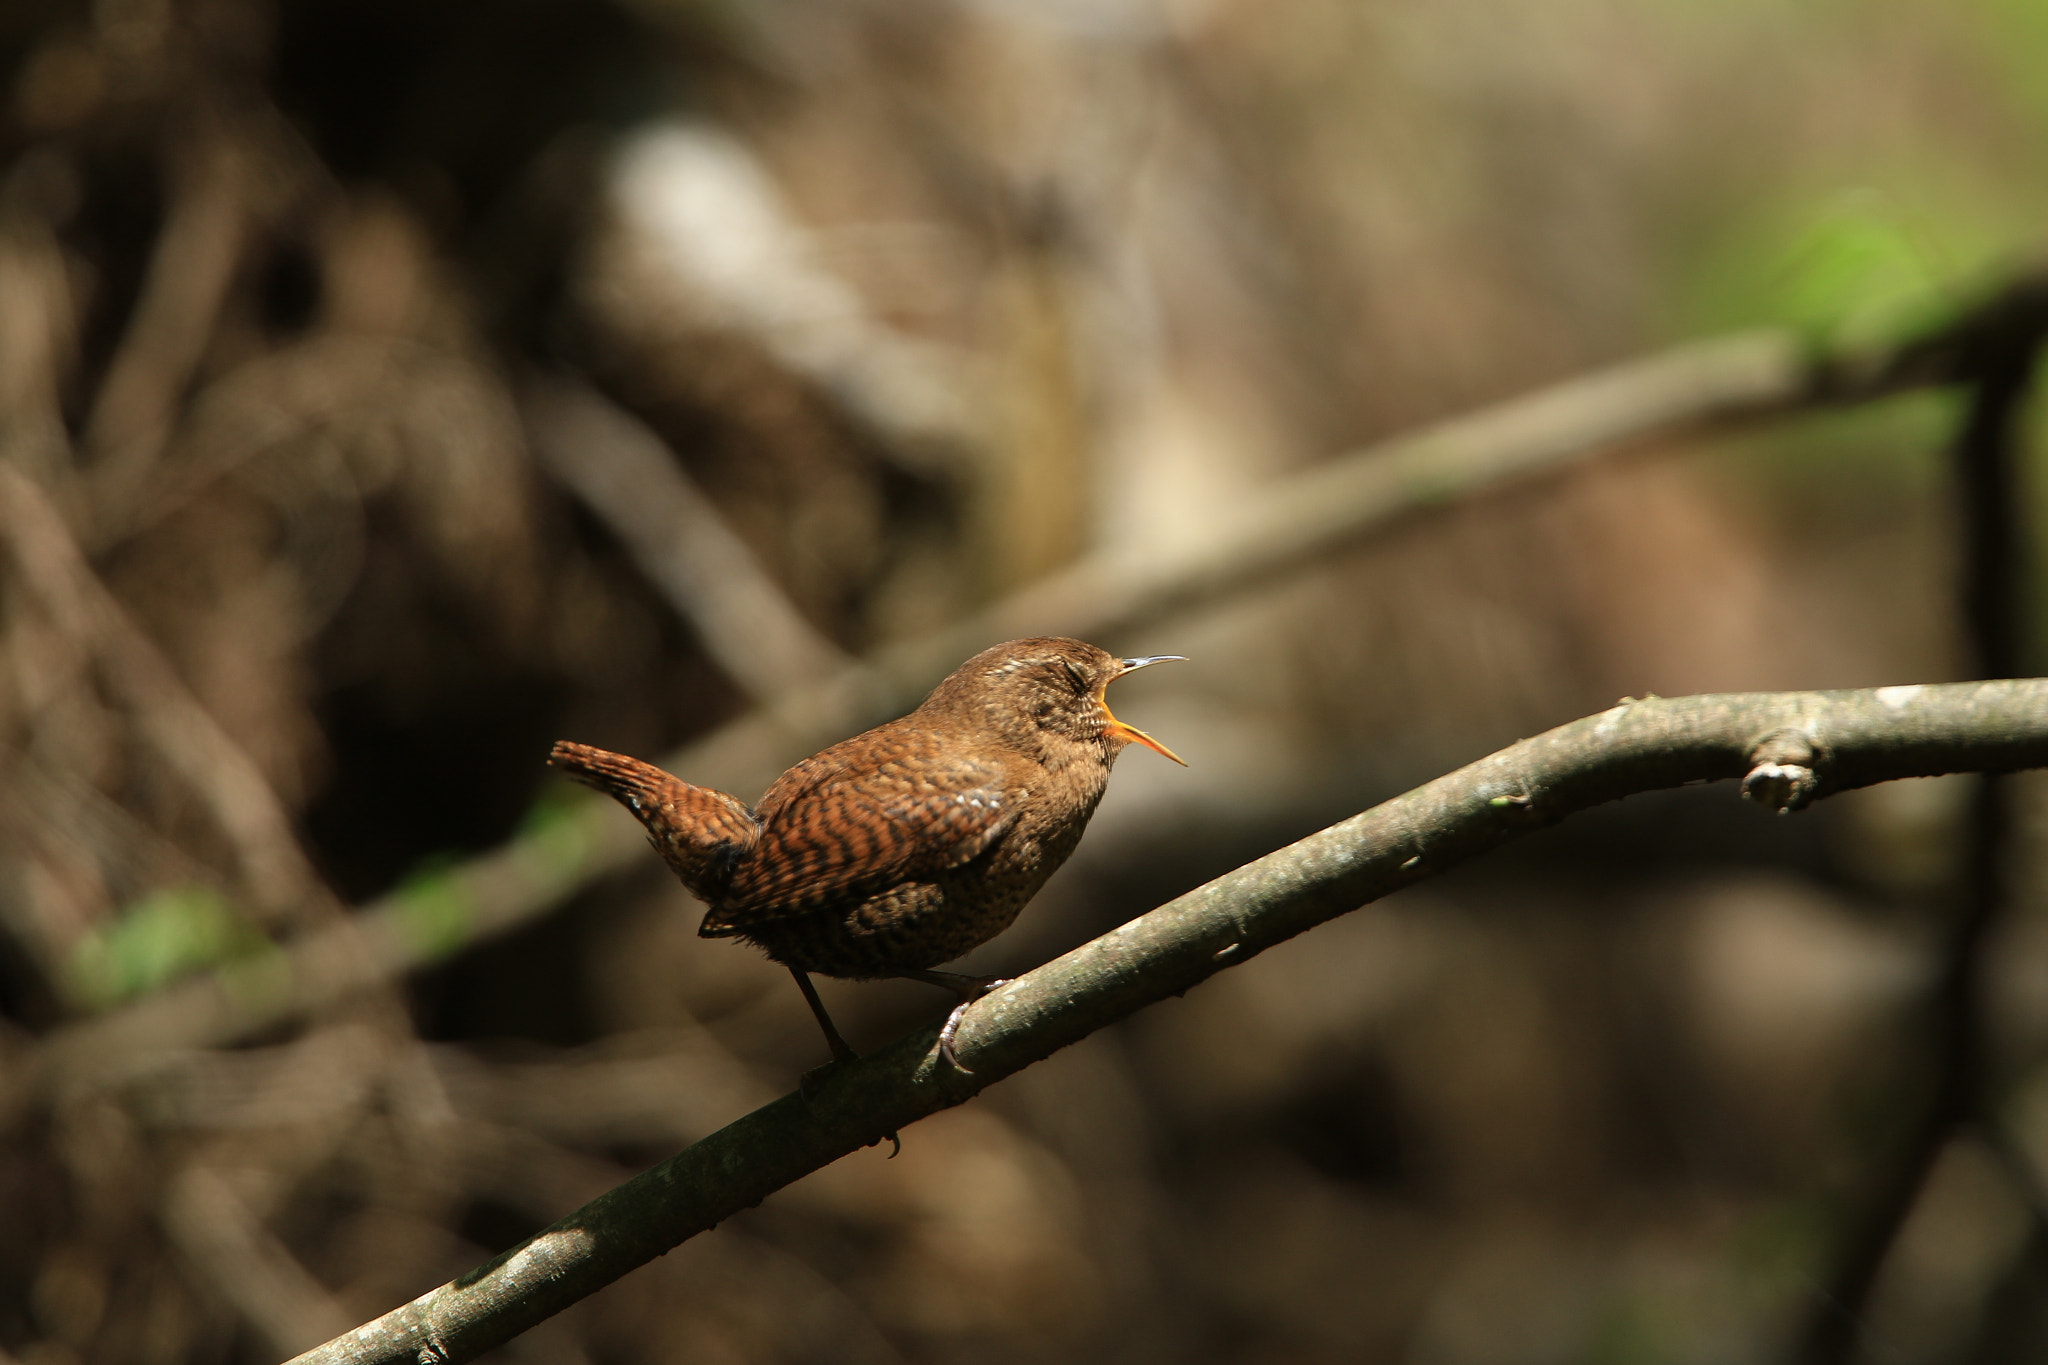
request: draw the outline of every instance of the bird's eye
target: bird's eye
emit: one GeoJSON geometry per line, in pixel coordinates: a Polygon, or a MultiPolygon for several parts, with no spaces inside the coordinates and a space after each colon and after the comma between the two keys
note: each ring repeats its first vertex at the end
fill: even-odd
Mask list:
{"type": "Polygon", "coordinates": [[[1063,667],[1077,690],[1084,693],[1088,691],[1088,681],[1082,669],[1075,663],[1069,660],[1061,660],[1063,667]]]}

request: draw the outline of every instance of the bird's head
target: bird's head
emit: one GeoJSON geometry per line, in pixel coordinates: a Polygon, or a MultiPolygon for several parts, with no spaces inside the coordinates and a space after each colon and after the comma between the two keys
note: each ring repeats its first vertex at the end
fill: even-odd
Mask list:
{"type": "Polygon", "coordinates": [[[1036,637],[998,645],[970,659],[939,685],[926,704],[977,711],[987,724],[1021,747],[1040,750],[1066,742],[1104,745],[1111,759],[1128,744],[1138,743],[1184,766],[1186,762],[1146,733],[1115,718],[1105,700],[1107,684],[1139,668],[1184,656],[1118,657],[1092,645],[1063,637],[1036,637]]]}

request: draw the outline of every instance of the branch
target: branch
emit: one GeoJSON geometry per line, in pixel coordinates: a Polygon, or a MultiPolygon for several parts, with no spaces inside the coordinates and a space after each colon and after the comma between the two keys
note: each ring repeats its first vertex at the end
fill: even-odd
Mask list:
{"type": "MultiPolygon", "coordinates": [[[[1904,1139],[1879,1167],[1868,1202],[1851,1221],[1827,1286],[1805,1327],[1797,1358],[1807,1365],[1839,1365],[1854,1358],[1861,1344],[1866,1312],[1887,1261],[1951,1140],[1972,1121],[1984,1127],[2001,1156],[2010,1159],[1986,1085],[1990,1048],[1983,1018],[1984,957],[2014,899],[2010,848],[2019,817],[2012,784],[1988,775],[1977,782],[1964,835],[1960,884],[1943,936],[1939,971],[1922,1028],[1934,1061],[1931,1091],[1911,1117],[1904,1139]]],[[[2021,465],[2028,394],[2048,324],[2038,313],[2017,309],[2006,315],[1987,315],[1980,335],[1968,342],[1977,385],[1952,457],[1962,515],[1961,617],[1977,677],[2002,677],[2021,671],[2028,616],[2021,598],[2027,581],[2021,465]]],[[[2037,1200],[2029,1211],[2039,1227],[2045,1210],[2037,1200]]],[[[2014,1171],[2024,1189],[2027,1166],[2014,1171]]]]}
{"type": "Polygon", "coordinates": [[[231,1304],[252,1331],[277,1349],[292,1349],[348,1322],[346,1310],[263,1224],[225,1174],[203,1161],[193,1161],[169,1181],[159,1218],[170,1239],[202,1279],[231,1304]]]}
{"type": "Polygon", "coordinates": [[[535,382],[524,405],[534,453],[547,470],[606,524],[634,562],[676,612],[695,629],[700,642],[729,678],[758,702],[769,699],[796,685],[846,667],[851,661],[807,621],[653,430],[585,383],[565,378],[535,382]]]}
{"type": "Polygon", "coordinates": [[[1017,979],[970,1009],[958,1042],[970,1076],[936,1062],[932,1028],[836,1070],[808,1099],[789,1094],[708,1136],[476,1270],[298,1358],[293,1365],[469,1360],[810,1172],[946,1107],[1149,1004],[1174,995],[1307,929],[1586,808],[1646,790],[1742,776],[1745,795],[1781,812],[1841,790],[1903,777],[2048,765],[2048,679],[1819,693],[1739,694],[1628,702],[1519,743],[1215,880],[1017,979]]]}
{"type": "MultiPolygon", "coordinates": [[[[247,151],[215,131],[216,137],[203,141],[181,166],[163,227],[157,237],[144,283],[86,422],[83,445],[98,458],[91,471],[99,520],[120,523],[135,512],[135,500],[164,444],[180,393],[198,370],[231,287],[251,227],[253,178],[247,151]]],[[[91,538],[99,539],[107,528],[94,526],[91,538]]]]}
{"type": "MultiPolygon", "coordinates": [[[[1690,345],[1565,383],[1414,433],[1351,452],[1283,482],[1215,525],[1199,549],[1170,560],[1095,555],[953,627],[880,653],[813,686],[795,690],[660,761],[699,784],[730,791],[760,790],[791,761],[913,706],[931,682],[991,642],[1043,632],[1108,639],[1179,612],[1213,605],[1384,531],[1403,517],[1506,482],[1552,472],[1626,443],[1959,381],[1976,373],[1989,335],[2048,311],[2048,283],[2027,277],[1936,331],[1870,352],[1814,353],[1787,331],[1757,332],[1690,345]]],[[[436,879],[430,904],[409,888],[380,898],[338,929],[309,936],[276,953],[183,982],[111,1015],[51,1035],[33,1066],[42,1079],[80,1083],[137,1066],[147,1054],[223,1044],[305,1013],[367,984],[431,963],[541,916],[566,896],[646,854],[639,830],[591,798],[436,879]]]]}
{"type": "Polygon", "coordinates": [[[292,817],[255,761],[194,695],[168,659],[107,588],[78,546],[60,512],[32,479],[0,463],[0,551],[45,608],[102,665],[117,696],[127,705],[142,736],[154,745],[170,770],[184,779],[223,835],[260,920],[272,924],[301,923],[342,913],[293,833],[292,817]]]}

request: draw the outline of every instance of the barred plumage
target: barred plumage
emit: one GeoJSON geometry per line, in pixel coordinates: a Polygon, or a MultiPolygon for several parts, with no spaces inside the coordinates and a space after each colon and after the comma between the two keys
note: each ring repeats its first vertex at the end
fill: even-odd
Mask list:
{"type": "Polygon", "coordinates": [[[1164,658],[1121,659],[1076,640],[1036,637],[985,650],[941,682],[915,712],[823,750],[787,771],[751,810],[731,796],[687,783],[636,759],[564,741],[554,747],[550,763],[626,804],[644,824],[656,849],[708,909],[700,934],[749,940],[797,974],[837,1056],[849,1055],[802,974],[809,972],[859,979],[905,975],[947,984],[932,968],[968,952],[1004,929],[1073,850],[1099,801],[1118,752],[1134,741],[1180,761],[1150,737],[1114,719],[1102,696],[1115,677],[1164,658]]]}

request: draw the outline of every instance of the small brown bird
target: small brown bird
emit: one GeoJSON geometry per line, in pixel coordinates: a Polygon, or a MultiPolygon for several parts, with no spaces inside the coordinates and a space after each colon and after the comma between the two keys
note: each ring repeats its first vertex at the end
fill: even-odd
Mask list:
{"type": "Polygon", "coordinates": [[[690,784],[639,760],[567,741],[555,744],[549,761],[573,778],[613,796],[633,811],[681,882],[709,907],[699,934],[746,939],[792,970],[838,1061],[854,1056],[828,1017],[807,974],[859,979],[906,977],[945,987],[962,997],[941,1035],[940,1052],[954,1066],[953,1035],[965,1006],[1000,983],[930,969],[964,954],[1002,931],[1073,850],[1104,791],[1109,772],[1121,749],[1136,742],[1182,764],[1168,748],[1112,716],[1103,696],[1108,683],[1128,672],[1182,655],[1119,659],[1092,645],[1066,638],[1031,638],[986,649],[943,680],[914,712],[830,747],[785,772],[752,809],[730,795],[690,784]]]}

